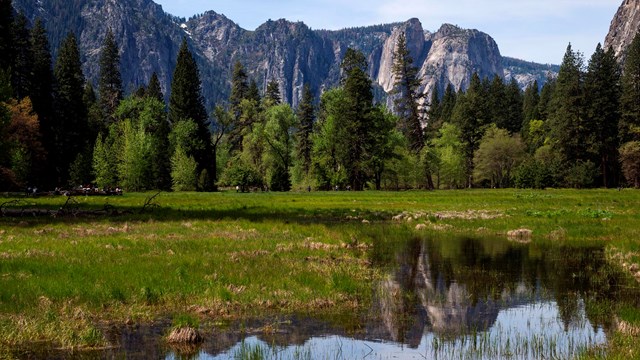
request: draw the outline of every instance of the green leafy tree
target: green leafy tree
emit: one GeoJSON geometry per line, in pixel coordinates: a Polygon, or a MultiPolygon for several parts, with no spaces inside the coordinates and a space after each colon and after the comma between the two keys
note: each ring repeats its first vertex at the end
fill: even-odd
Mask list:
{"type": "Polygon", "coordinates": [[[213,167],[214,172],[211,174],[214,184],[217,184],[219,179],[218,166],[218,159],[221,147],[223,146],[223,140],[232,127],[233,119],[232,115],[221,106],[216,106],[213,115],[213,136],[212,141],[213,159],[216,163],[213,167]]]}
{"type": "Polygon", "coordinates": [[[297,124],[297,120],[292,110],[288,104],[274,106],[266,110],[266,122],[264,128],[264,138],[268,146],[264,154],[265,160],[269,167],[267,177],[270,189],[276,191],[289,191],[291,187],[290,169],[292,165],[295,139],[293,133],[294,129],[297,124]]]}
{"type": "Polygon", "coordinates": [[[103,135],[99,134],[96,140],[94,147],[92,162],[93,168],[93,172],[95,176],[95,183],[98,187],[103,188],[116,187],[118,184],[117,172],[115,171],[117,164],[116,155],[111,148],[108,142],[103,141],[103,135]]]}
{"type": "Polygon", "coordinates": [[[58,184],[66,184],[70,165],[82,151],[86,150],[88,143],[88,134],[87,109],[83,99],[84,87],[85,83],[76,36],[70,32],[61,45],[54,69],[54,73],[56,81],[55,102],[56,116],[52,127],[55,131],[54,136],[54,152],[52,158],[56,168],[58,184]]]}
{"type": "Polygon", "coordinates": [[[152,140],[147,132],[146,132],[142,123],[136,124],[132,119],[126,119],[118,124],[121,128],[122,140],[122,146],[118,167],[119,178],[124,189],[130,191],[142,191],[152,188],[152,165],[149,160],[152,154],[152,140]]]}
{"type": "Polygon", "coordinates": [[[174,191],[195,191],[197,187],[197,164],[194,158],[187,155],[187,152],[178,144],[171,159],[171,174],[173,185],[172,187],[174,191]]]}
{"type": "Polygon", "coordinates": [[[464,145],[461,139],[461,133],[459,129],[456,125],[449,123],[444,123],[439,131],[439,136],[431,141],[431,144],[434,149],[438,162],[437,167],[438,187],[444,186],[450,189],[456,189],[464,187],[466,183],[466,169],[464,151],[464,145]]]}
{"type": "Polygon", "coordinates": [[[340,88],[335,88],[324,93],[321,98],[318,124],[312,138],[313,142],[312,163],[317,185],[320,189],[328,190],[336,186],[343,187],[347,185],[348,181],[347,169],[345,165],[346,160],[345,157],[349,150],[350,135],[347,126],[346,109],[348,105],[347,97],[345,91],[340,88]]]}
{"type": "Polygon", "coordinates": [[[525,148],[518,135],[511,136],[508,131],[504,129],[500,129],[493,124],[487,130],[480,143],[479,147],[474,156],[474,176],[477,181],[488,180],[492,188],[496,187],[501,188],[508,187],[510,184],[513,170],[518,166],[523,159],[525,154],[525,148]]]}
{"type": "Polygon", "coordinates": [[[621,76],[619,66],[613,50],[605,51],[598,45],[590,60],[585,78],[586,126],[589,132],[587,139],[589,147],[588,151],[593,155],[593,161],[600,167],[601,184],[607,187],[615,186],[613,174],[618,173],[617,162],[618,135],[620,116],[620,103],[621,89],[620,80],[621,76]]]}
{"type": "Polygon", "coordinates": [[[99,102],[103,117],[105,127],[109,125],[114,119],[115,111],[123,97],[122,83],[120,67],[120,59],[119,50],[112,30],[108,29],[102,45],[99,63],[100,68],[99,79],[99,102]]]}

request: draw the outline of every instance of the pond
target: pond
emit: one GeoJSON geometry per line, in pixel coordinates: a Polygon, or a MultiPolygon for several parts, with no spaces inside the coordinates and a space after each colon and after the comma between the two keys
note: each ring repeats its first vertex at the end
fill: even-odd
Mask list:
{"type": "Polygon", "coordinates": [[[639,308],[640,298],[636,287],[612,265],[606,263],[603,246],[556,246],[540,244],[521,244],[493,238],[463,238],[434,239],[411,238],[402,244],[373,246],[370,256],[374,265],[388,270],[388,276],[374,287],[374,304],[368,313],[360,316],[355,324],[352,315],[346,322],[339,319],[319,319],[301,315],[257,320],[206,330],[204,343],[196,348],[171,349],[161,339],[169,324],[164,323],[107,329],[108,339],[120,347],[92,353],[70,354],[49,349],[31,350],[22,354],[26,357],[75,358],[255,359],[519,359],[570,358],[588,349],[601,348],[616,325],[615,312],[621,308],[639,308]]]}

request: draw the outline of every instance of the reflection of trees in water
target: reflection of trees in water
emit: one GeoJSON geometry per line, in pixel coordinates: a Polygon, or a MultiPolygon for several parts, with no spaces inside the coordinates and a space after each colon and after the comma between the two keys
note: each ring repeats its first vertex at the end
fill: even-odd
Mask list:
{"type": "Polygon", "coordinates": [[[602,311],[591,315],[589,308],[605,300],[610,303],[622,295],[617,290],[622,280],[619,273],[606,263],[602,247],[584,247],[529,245],[517,244],[497,239],[485,240],[466,238],[437,241],[414,238],[407,242],[406,247],[395,253],[399,266],[395,273],[380,285],[377,303],[373,311],[380,314],[384,328],[393,340],[414,347],[418,346],[425,332],[432,332],[440,336],[451,338],[492,328],[501,310],[541,301],[556,301],[565,329],[585,322],[583,308],[587,308],[587,318],[594,327],[607,327],[610,316],[602,316],[602,311]]]}

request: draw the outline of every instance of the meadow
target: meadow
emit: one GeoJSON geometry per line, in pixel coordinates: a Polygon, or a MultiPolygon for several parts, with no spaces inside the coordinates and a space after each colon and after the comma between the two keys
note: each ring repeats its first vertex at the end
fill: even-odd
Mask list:
{"type": "MultiPolygon", "coordinates": [[[[108,197],[76,196],[70,204],[64,196],[28,198],[0,197],[0,210],[13,215],[22,210],[22,216],[0,217],[0,356],[8,356],[10,349],[36,342],[45,342],[66,348],[97,348],[109,346],[101,330],[107,324],[146,323],[160,318],[212,323],[279,314],[306,314],[356,317],[370,307],[372,284],[383,276],[384,270],[373,259],[379,247],[411,234],[475,234],[507,237],[510,230],[529,229],[532,235],[517,241],[583,244],[604,243],[610,262],[626,271],[630,278],[640,275],[640,192],[632,190],[515,190],[511,189],[420,192],[322,192],[300,193],[161,193],[144,208],[152,193],[108,197]],[[32,216],[33,209],[59,209],[66,204],[65,211],[57,216],[32,216]]],[[[618,314],[624,325],[610,341],[608,356],[624,358],[640,354],[634,340],[639,335],[640,315],[636,309],[626,309],[618,314]]]]}

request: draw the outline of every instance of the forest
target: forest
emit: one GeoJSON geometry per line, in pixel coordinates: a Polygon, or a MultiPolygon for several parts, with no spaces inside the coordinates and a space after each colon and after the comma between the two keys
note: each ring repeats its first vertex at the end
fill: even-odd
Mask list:
{"type": "Polygon", "coordinates": [[[482,79],[474,73],[468,88],[457,90],[450,86],[442,93],[435,90],[427,100],[420,92],[421,82],[403,36],[399,37],[394,55],[393,73],[395,80],[391,109],[375,101],[366,57],[356,49],[348,49],[342,62],[340,86],[323,92],[317,99],[308,86],[296,110],[281,100],[279,83],[273,78],[263,90],[249,77],[240,58],[234,66],[229,99],[210,110],[205,108],[198,66],[184,38],[173,73],[171,93],[165,98],[156,75],[129,95],[123,91],[117,40],[109,30],[101,48],[99,82],[94,84],[84,78],[76,35],[70,32],[61,42],[56,59],[52,58],[48,36],[40,19],[31,25],[22,14],[14,14],[10,1],[3,1],[0,10],[0,191],[22,191],[28,187],[49,190],[90,185],[99,189],[122,188],[126,191],[214,191],[221,187],[232,187],[242,191],[262,190],[283,191],[333,190],[381,190],[487,188],[547,188],[640,187],[640,36],[630,46],[625,64],[621,66],[612,51],[598,46],[586,64],[583,55],[568,46],[557,78],[549,78],[541,88],[537,82],[522,91],[515,81],[507,82],[500,76],[482,79]]]}

